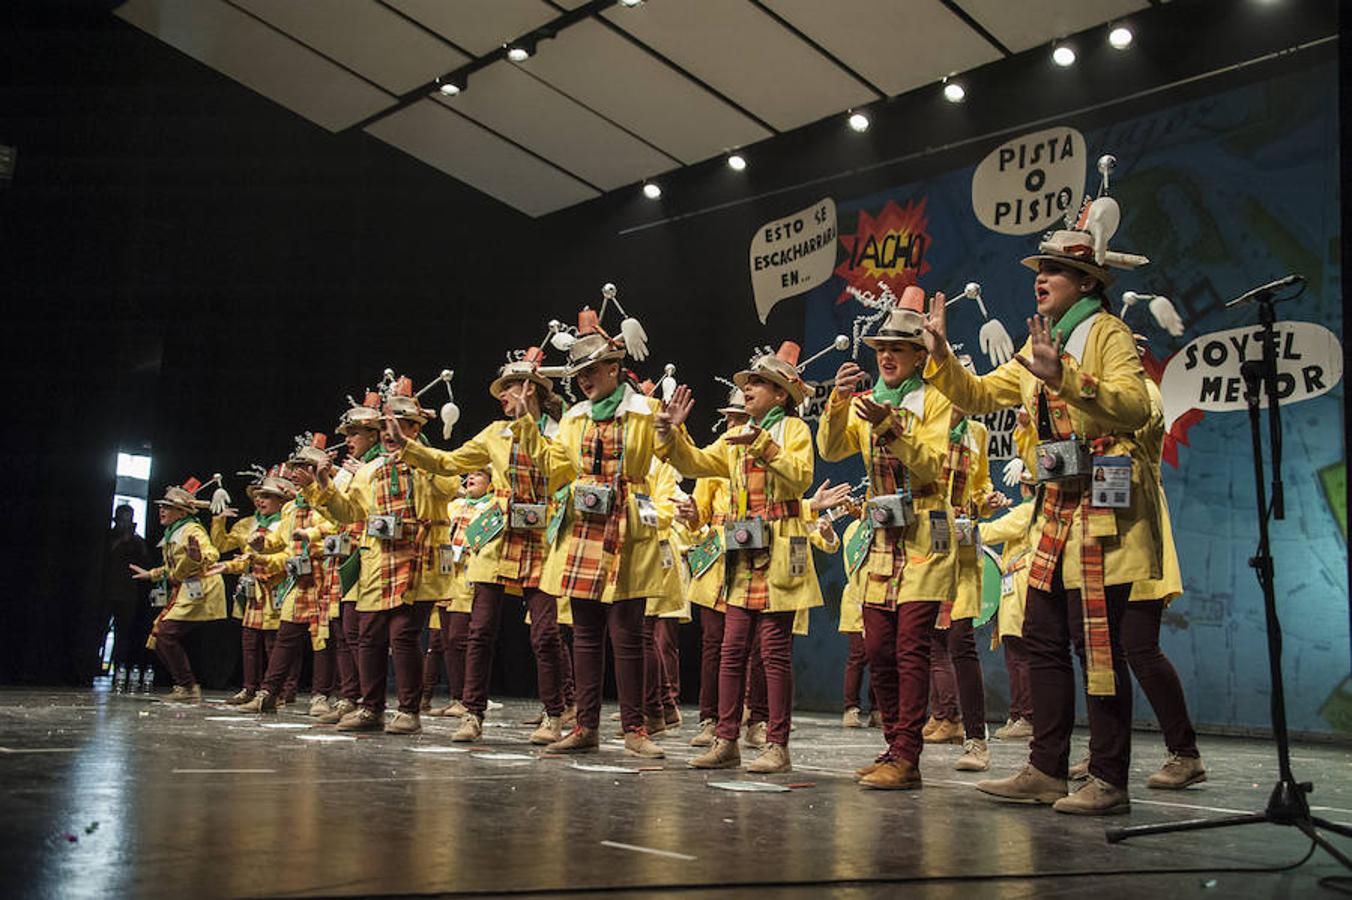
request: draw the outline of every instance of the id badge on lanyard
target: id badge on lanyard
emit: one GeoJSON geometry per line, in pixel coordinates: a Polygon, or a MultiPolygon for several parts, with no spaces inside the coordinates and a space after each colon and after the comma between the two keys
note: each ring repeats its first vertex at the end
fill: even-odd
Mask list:
{"type": "Polygon", "coordinates": [[[942,510],[931,510],[929,514],[930,530],[930,552],[934,555],[942,555],[950,552],[952,544],[947,513],[942,510]]]}

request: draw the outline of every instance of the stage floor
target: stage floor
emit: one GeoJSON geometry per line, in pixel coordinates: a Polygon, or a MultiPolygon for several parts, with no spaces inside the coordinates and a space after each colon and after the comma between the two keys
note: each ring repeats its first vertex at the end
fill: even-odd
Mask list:
{"type": "MultiPolygon", "coordinates": [[[[858,789],[849,773],[882,749],[879,730],[843,730],[837,718],[805,714],[795,719],[793,773],[761,780],[793,789],[785,792],[731,792],[713,784],[756,781],[744,772],[701,773],[687,768],[695,710],[685,710],[686,726],[660,740],[669,757],[647,772],[610,739],[598,755],[541,759],[518,724],[535,706],[512,700],[491,714],[481,744],[451,745],[456,720],[424,718],[424,734],[413,738],[373,735],[348,740],[296,713],[261,718],[232,715],[215,695],[201,707],[171,706],[141,695],[117,696],[96,689],[0,691],[0,896],[178,897],[492,893],[651,896],[680,886],[682,896],[723,897],[742,884],[764,897],[818,897],[828,885],[840,896],[893,896],[899,886],[873,880],[893,878],[924,897],[1081,895],[1091,890],[1103,897],[1319,895],[1316,879],[1339,871],[1321,852],[1303,867],[1280,874],[1145,874],[1047,877],[1055,872],[1276,866],[1300,860],[1310,843],[1294,829],[1265,825],[1105,844],[1102,820],[1063,816],[1043,807],[999,805],[969,787],[982,776],[952,771],[957,745],[926,749],[922,766],[926,787],[920,792],[874,792],[858,789]],[[620,766],[624,771],[585,771],[576,765],[620,766]]],[[[1209,782],[1180,793],[1150,791],[1143,783],[1165,754],[1158,734],[1137,732],[1132,814],[1110,824],[1152,823],[1259,810],[1276,776],[1270,741],[1204,737],[1209,782]]],[[[1292,750],[1296,775],[1317,782],[1311,805],[1328,819],[1352,824],[1352,748],[1303,743],[1292,750]]],[[[993,772],[1004,774],[1025,761],[1025,747],[992,740],[993,772]]]]}

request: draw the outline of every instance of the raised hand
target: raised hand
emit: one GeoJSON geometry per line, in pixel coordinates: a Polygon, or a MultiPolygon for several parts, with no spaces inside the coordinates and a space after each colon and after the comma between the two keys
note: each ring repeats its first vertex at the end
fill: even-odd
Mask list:
{"type": "Polygon", "coordinates": [[[843,396],[850,396],[865,376],[861,368],[853,360],[848,360],[839,367],[835,377],[834,391],[843,396]]]}
{"type": "Polygon", "coordinates": [[[700,517],[697,505],[692,496],[674,497],[676,518],[688,527],[694,528],[698,523],[700,517]]]}
{"type": "Polygon", "coordinates": [[[892,411],[891,403],[879,404],[869,396],[860,396],[855,398],[855,409],[859,416],[875,426],[884,421],[892,411]]]}
{"type": "Polygon", "coordinates": [[[1011,499],[1005,494],[999,491],[992,491],[985,497],[985,505],[993,511],[1004,509],[1012,505],[1011,499]]]}
{"type": "Polygon", "coordinates": [[[195,536],[189,536],[187,543],[187,554],[188,558],[195,562],[200,562],[202,559],[202,552],[200,544],[195,536]]]}
{"type": "Polygon", "coordinates": [[[1015,354],[1013,358],[1037,378],[1054,389],[1059,389],[1062,377],[1061,348],[1060,338],[1052,336],[1049,322],[1046,318],[1035,315],[1027,320],[1030,340],[1031,359],[1025,357],[1021,354],[1015,354]]]}
{"type": "Polygon", "coordinates": [[[688,386],[682,384],[675,389],[670,400],[663,402],[655,421],[657,433],[659,440],[664,442],[669,440],[673,429],[677,428],[685,422],[694,404],[693,396],[688,386]]]}
{"type": "Polygon", "coordinates": [[[404,431],[402,423],[390,413],[385,413],[385,434],[392,442],[401,447],[409,442],[410,438],[404,431]]]}
{"type": "Polygon", "coordinates": [[[350,456],[343,460],[342,465],[343,469],[354,475],[359,471],[363,464],[358,458],[350,456]]]}
{"type": "Polygon", "coordinates": [[[937,364],[945,360],[951,353],[947,337],[946,322],[945,295],[940,291],[931,298],[923,336],[930,359],[937,364]]]}
{"type": "Polygon", "coordinates": [[[219,562],[210,566],[203,572],[206,577],[212,577],[221,575],[226,572],[227,564],[219,562]]]}
{"type": "Polygon", "coordinates": [[[762,430],[760,427],[752,423],[748,422],[744,429],[737,433],[728,433],[722,438],[727,445],[736,446],[744,446],[752,444],[760,434],[762,430]]]}
{"type": "Polygon", "coordinates": [[[314,467],[306,465],[296,465],[291,468],[290,475],[291,480],[299,487],[303,488],[314,482],[315,478],[314,467]]]}
{"type": "Polygon", "coordinates": [[[850,495],[851,487],[848,483],[832,486],[830,479],[826,479],[815,491],[810,501],[810,507],[815,513],[820,513],[835,507],[844,502],[850,495]]]}
{"type": "Polygon", "coordinates": [[[230,506],[226,506],[217,511],[216,510],[216,515],[226,518],[234,518],[239,516],[239,511],[235,508],[230,506]]]}
{"type": "Polygon", "coordinates": [[[135,564],[129,564],[132,579],[137,580],[151,580],[151,571],[135,564]]]}

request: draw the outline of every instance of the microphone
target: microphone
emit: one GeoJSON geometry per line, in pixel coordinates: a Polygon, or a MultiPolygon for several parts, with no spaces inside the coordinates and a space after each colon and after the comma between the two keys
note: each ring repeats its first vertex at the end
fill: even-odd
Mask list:
{"type": "Polygon", "coordinates": [[[1291,274],[1255,288],[1226,303],[1224,307],[1228,308],[1258,299],[1266,299],[1273,293],[1284,288],[1305,282],[1305,277],[1299,274],[1291,274]]]}

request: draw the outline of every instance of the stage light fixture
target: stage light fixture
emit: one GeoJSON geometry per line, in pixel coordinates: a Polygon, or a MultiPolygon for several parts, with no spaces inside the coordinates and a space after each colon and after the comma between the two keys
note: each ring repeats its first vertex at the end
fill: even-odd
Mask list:
{"type": "Polygon", "coordinates": [[[523,62],[529,58],[534,52],[534,47],[532,43],[524,41],[519,41],[507,47],[507,57],[510,61],[518,63],[523,62]]]}
{"type": "Polygon", "coordinates": [[[868,117],[862,113],[858,112],[852,112],[849,116],[847,121],[850,128],[857,132],[862,133],[867,131],[870,127],[871,123],[868,117]]]}
{"type": "Polygon", "coordinates": [[[453,96],[461,92],[460,87],[450,82],[443,82],[439,87],[440,93],[446,96],[453,96]]]}
{"type": "Polygon", "coordinates": [[[639,6],[644,0],[619,0],[620,5],[630,8],[639,6]]]}
{"type": "Polygon", "coordinates": [[[658,185],[651,182],[644,184],[642,189],[644,196],[651,200],[655,200],[661,197],[662,191],[658,185]]]}
{"type": "Polygon", "coordinates": [[[747,167],[747,162],[744,157],[738,154],[732,154],[727,157],[727,166],[737,172],[744,171],[747,167]]]}
{"type": "Polygon", "coordinates": [[[1132,43],[1134,39],[1134,35],[1130,28],[1120,25],[1113,28],[1108,35],[1108,40],[1111,46],[1116,49],[1121,50],[1128,48],[1132,43]]]}
{"type": "Polygon", "coordinates": [[[966,92],[962,84],[954,81],[945,81],[943,92],[945,99],[952,103],[961,103],[965,98],[966,92]]]}
{"type": "Polygon", "coordinates": [[[1052,55],[1053,62],[1058,66],[1063,68],[1068,67],[1074,64],[1076,60],[1076,53],[1071,47],[1065,44],[1059,44],[1054,49],[1052,55]]]}

